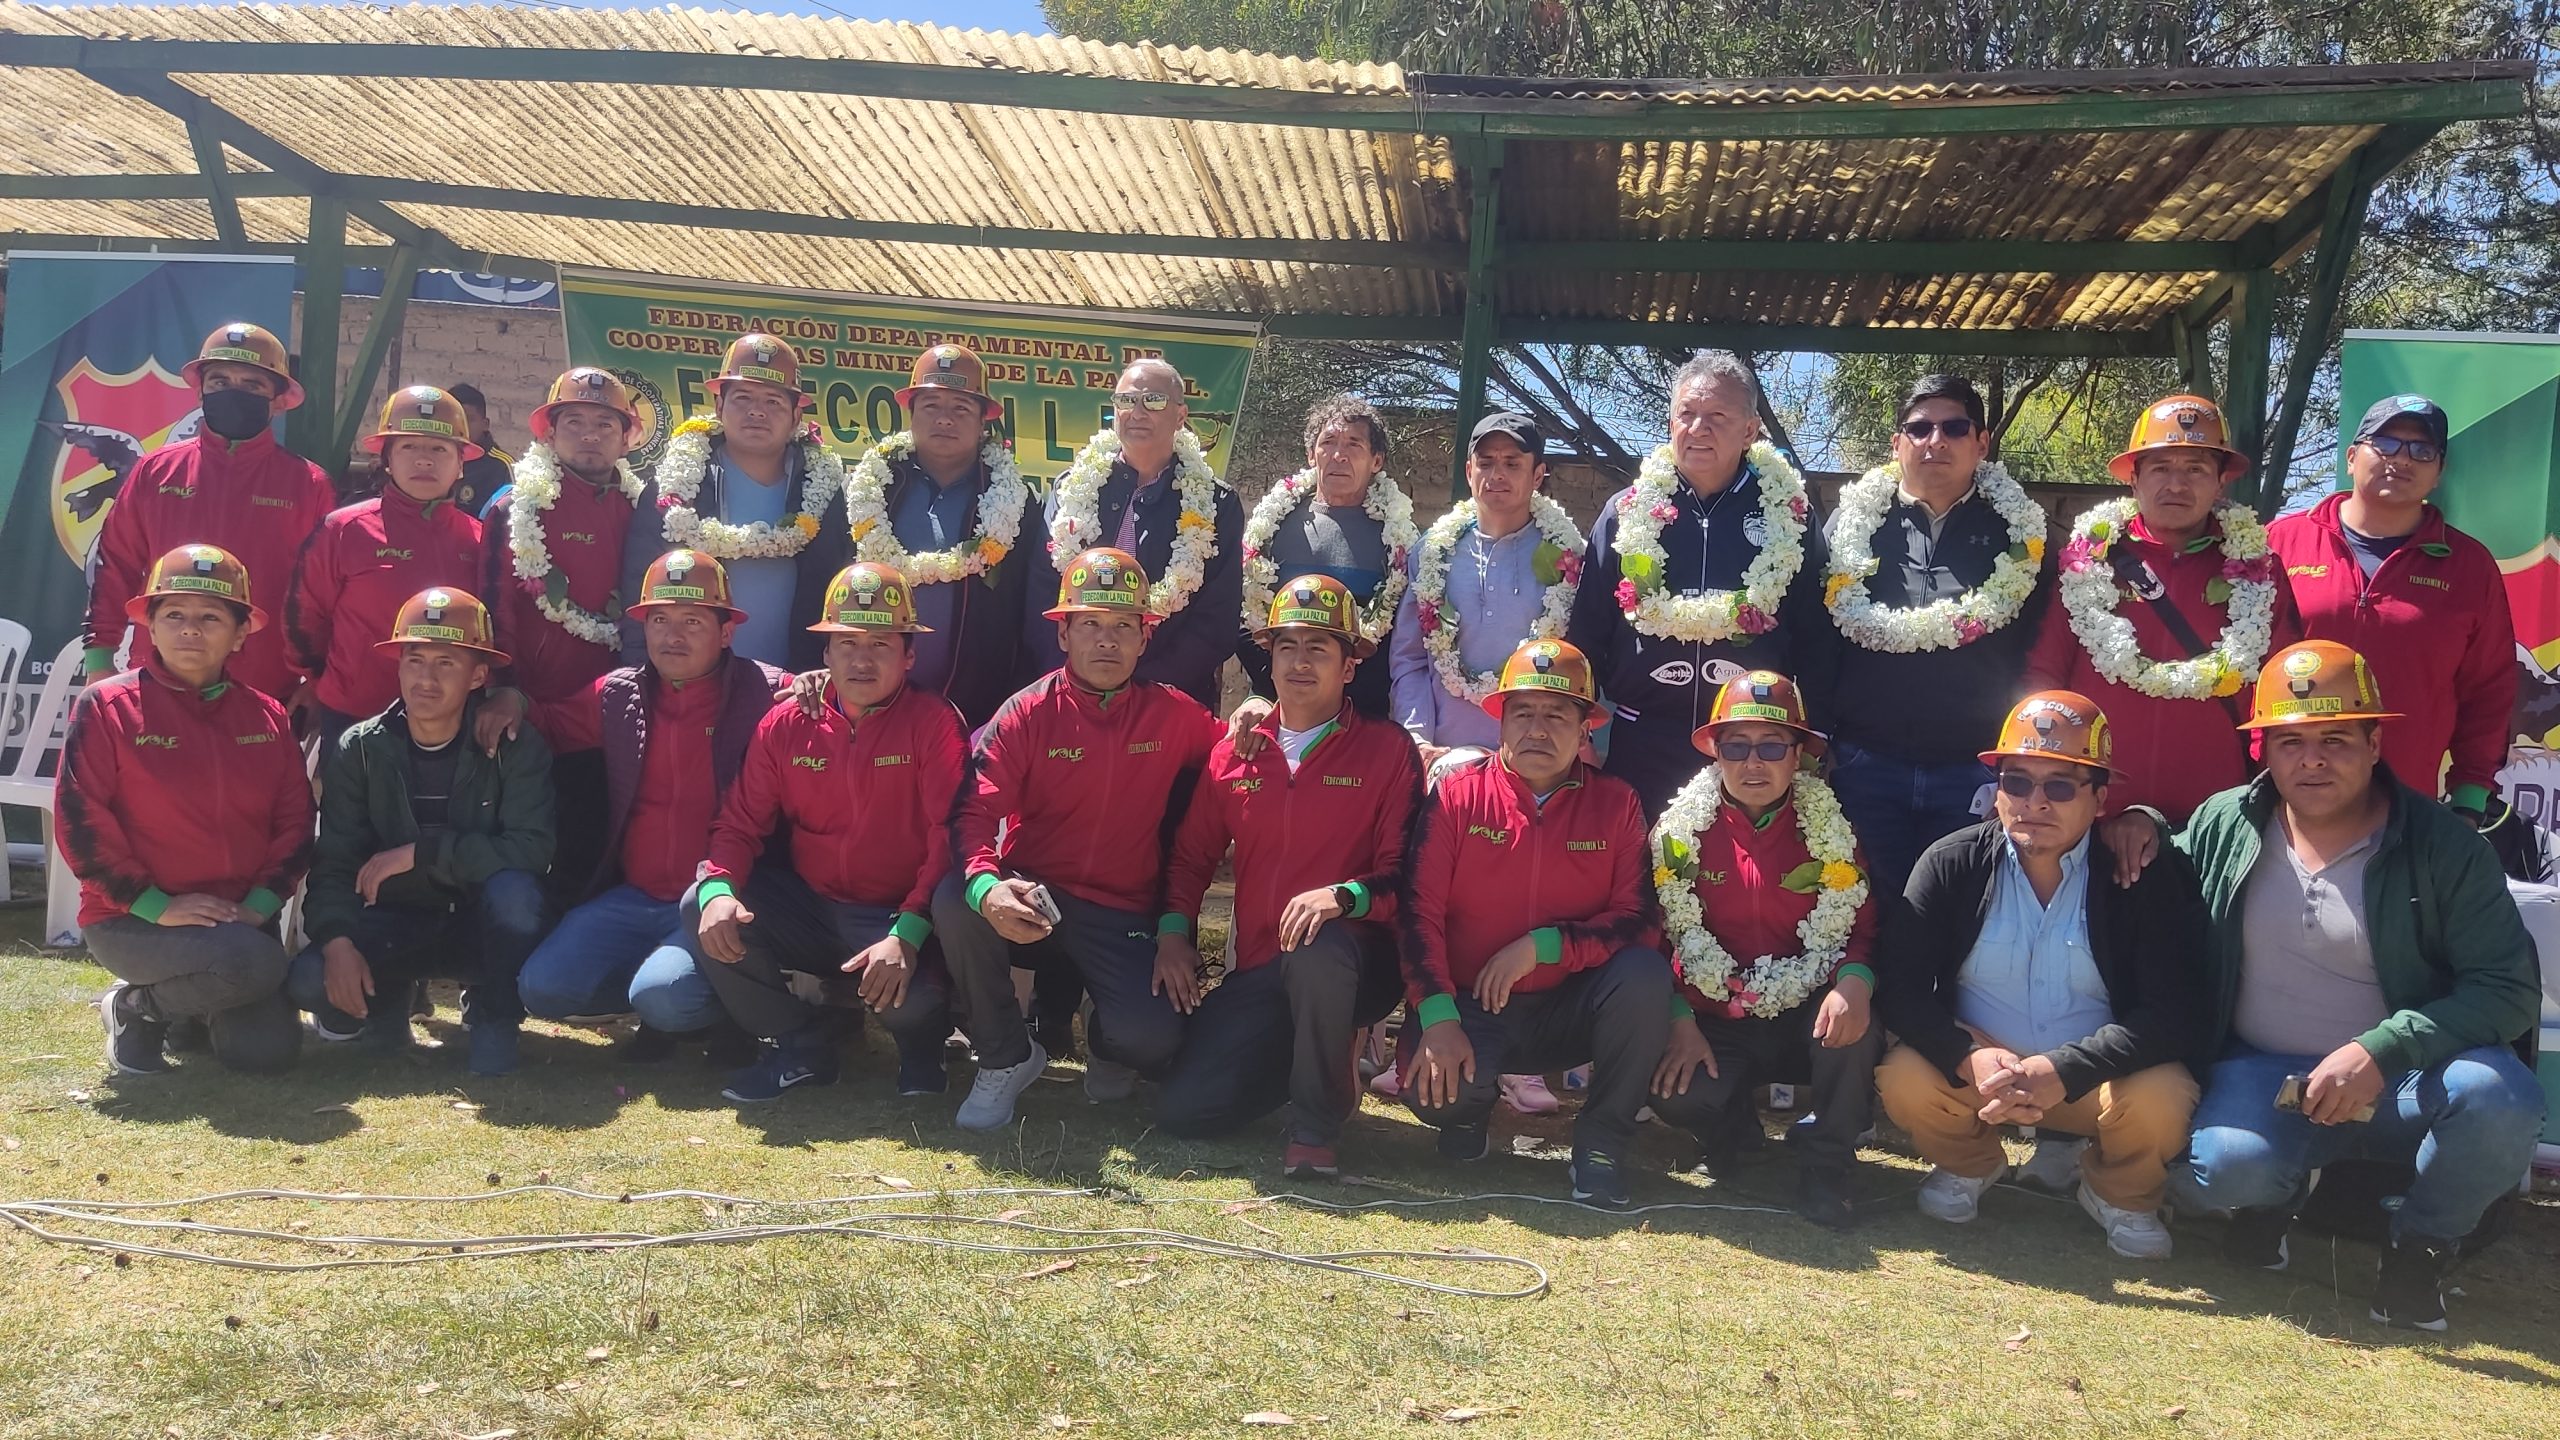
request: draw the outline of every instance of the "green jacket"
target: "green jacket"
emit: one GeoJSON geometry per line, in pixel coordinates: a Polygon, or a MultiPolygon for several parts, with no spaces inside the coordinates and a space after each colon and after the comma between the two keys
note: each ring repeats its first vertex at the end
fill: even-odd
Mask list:
{"type": "MultiPolygon", "coordinates": [[[[2380,989],[2393,1014],[2358,1039],[2388,1076],[2434,1066],[2469,1048],[2509,1044],[2538,1021],[2541,994],[2536,954],[2489,843],[2450,811],[2377,770],[2376,783],[2389,787],[2390,812],[2365,872],[2365,912],[2380,989]]],[[[2271,777],[2261,775],[2249,785],[2215,794],[2192,817],[2174,843],[2190,858],[2201,879],[2211,927],[2205,970],[2209,1002],[2196,1060],[2200,1071],[2227,1048],[2241,980],[2244,886],[2260,854],[2265,827],[2279,802],[2271,777]]]]}
{"type": "Polygon", "coordinates": [[[550,866],[557,836],[550,749],[533,725],[519,726],[515,738],[503,740],[494,759],[471,742],[473,720],[484,698],[476,691],[465,708],[447,830],[422,842],[410,808],[407,768],[409,736],[403,703],[348,728],[327,758],[322,774],[319,835],[304,908],[304,922],[314,944],[349,936],[365,906],[355,884],[363,865],[378,852],[417,843],[413,867],[379,887],[378,904],[440,909],[468,898],[474,888],[501,870],[520,869],[539,875],[550,866]]]}

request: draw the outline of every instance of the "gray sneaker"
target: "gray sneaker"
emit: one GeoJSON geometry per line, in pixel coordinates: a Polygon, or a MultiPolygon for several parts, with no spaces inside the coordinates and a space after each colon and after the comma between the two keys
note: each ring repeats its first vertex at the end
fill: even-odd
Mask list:
{"type": "Polygon", "coordinates": [[[1088,1059],[1084,1087],[1088,1102],[1098,1104],[1118,1103],[1130,1099],[1136,1092],[1141,1077],[1132,1067],[1091,1055],[1088,1059]]]}
{"type": "Polygon", "coordinates": [[[2081,1158],[2089,1143],[2086,1139],[2056,1133],[2050,1135],[2039,1132],[2031,1159],[2017,1170],[2016,1182],[2022,1186],[2058,1196],[2071,1194],[2079,1187],[2081,1158]]]}
{"type": "Polygon", "coordinates": [[[1038,1080],[1050,1057],[1036,1040],[1032,1041],[1028,1058],[1012,1067],[978,1070],[970,1093],[955,1115],[954,1124],[960,1128],[975,1130],[997,1130],[1011,1124],[1019,1096],[1038,1080]]]}

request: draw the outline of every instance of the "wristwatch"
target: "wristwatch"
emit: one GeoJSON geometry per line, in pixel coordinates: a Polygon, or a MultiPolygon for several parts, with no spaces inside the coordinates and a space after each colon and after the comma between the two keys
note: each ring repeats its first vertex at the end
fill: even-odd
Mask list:
{"type": "Polygon", "coordinates": [[[1345,915],[1349,914],[1355,907],[1357,897],[1348,883],[1334,885],[1331,892],[1338,906],[1345,915]]]}

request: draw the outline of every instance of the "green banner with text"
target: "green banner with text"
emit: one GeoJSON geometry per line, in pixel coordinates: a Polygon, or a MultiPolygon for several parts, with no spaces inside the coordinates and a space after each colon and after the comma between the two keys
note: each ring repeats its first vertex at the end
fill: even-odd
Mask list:
{"type": "Polygon", "coordinates": [[[705,382],[718,372],[727,345],[740,334],[763,330],[791,344],[799,360],[801,386],[817,402],[809,413],[833,450],[849,455],[906,425],[896,397],[918,352],[945,341],[966,344],[988,362],[988,389],[1003,407],[999,425],[1027,477],[1054,479],[1110,417],[1110,396],[1121,368],[1135,358],[1162,357],[1187,380],[1190,423],[1222,472],[1244,398],[1258,328],[1249,324],[1098,312],[964,306],[563,269],[561,295],[569,358],[620,374],[640,401],[648,429],[633,459],[645,472],[675,424],[711,409],[705,382]]]}

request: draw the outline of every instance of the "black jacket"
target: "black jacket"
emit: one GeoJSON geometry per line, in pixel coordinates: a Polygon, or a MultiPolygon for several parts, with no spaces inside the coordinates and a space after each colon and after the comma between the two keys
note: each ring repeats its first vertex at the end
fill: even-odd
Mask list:
{"type": "MultiPolygon", "coordinates": [[[[2129,890],[2115,885],[2113,853],[2093,833],[2087,858],[2088,940],[2116,1020],[2084,1039],[2049,1052],[2070,1101],[2102,1084],[2166,1062],[2184,1062],[2203,1015],[2199,967],[2210,937],[2198,877],[2182,855],[2166,847],[2129,890]]],[[[1985,925],[2007,841],[1996,818],[1943,837],[1922,854],[1902,894],[1887,906],[1875,961],[1879,984],[1875,1002],[1887,1028],[1957,1082],[1956,1069],[1977,1045],[1952,1012],[1957,975],[1985,925]]]]}
{"type": "MultiPolygon", "coordinates": [[[[1033,631],[1027,617],[1053,602],[1056,580],[1052,572],[1045,596],[1034,596],[1031,576],[1041,570],[1048,537],[1036,494],[1025,504],[1016,535],[1004,538],[1011,552],[990,571],[958,584],[962,590],[952,671],[943,691],[972,732],[986,723],[1011,694],[1039,677],[1026,653],[1025,636],[1033,631]]],[[[894,463],[884,505],[888,516],[895,517],[910,486],[935,483],[911,457],[894,463]]],[[[980,466],[978,483],[982,493],[987,475],[980,466]]]]}
{"type": "MultiPolygon", "coordinates": [[[[1245,512],[1234,490],[1221,480],[1213,518],[1215,553],[1205,564],[1202,581],[1181,609],[1155,626],[1134,675],[1137,683],[1165,683],[1187,694],[1214,713],[1220,713],[1220,673],[1238,645],[1243,588],[1240,557],[1245,512]]],[[[1053,486],[1038,522],[1040,542],[1028,548],[1036,563],[1027,576],[1026,684],[1064,663],[1053,622],[1038,617],[1054,604],[1059,587],[1058,564],[1073,559],[1073,553],[1050,555],[1047,544],[1049,511],[1056,500],[1053,486]]],[[[1162,580],[1182,513],[1176,485],[1169,481],[1154,495],[1138,500],[1135,556],[1151,582],[1162,580]]],[[[1116,462],[1097,495],[1097,519],[1104,537],[1093,543],[1109,545],[1137,488],[1136,472],[1124,461],[1116,462]]]]}

